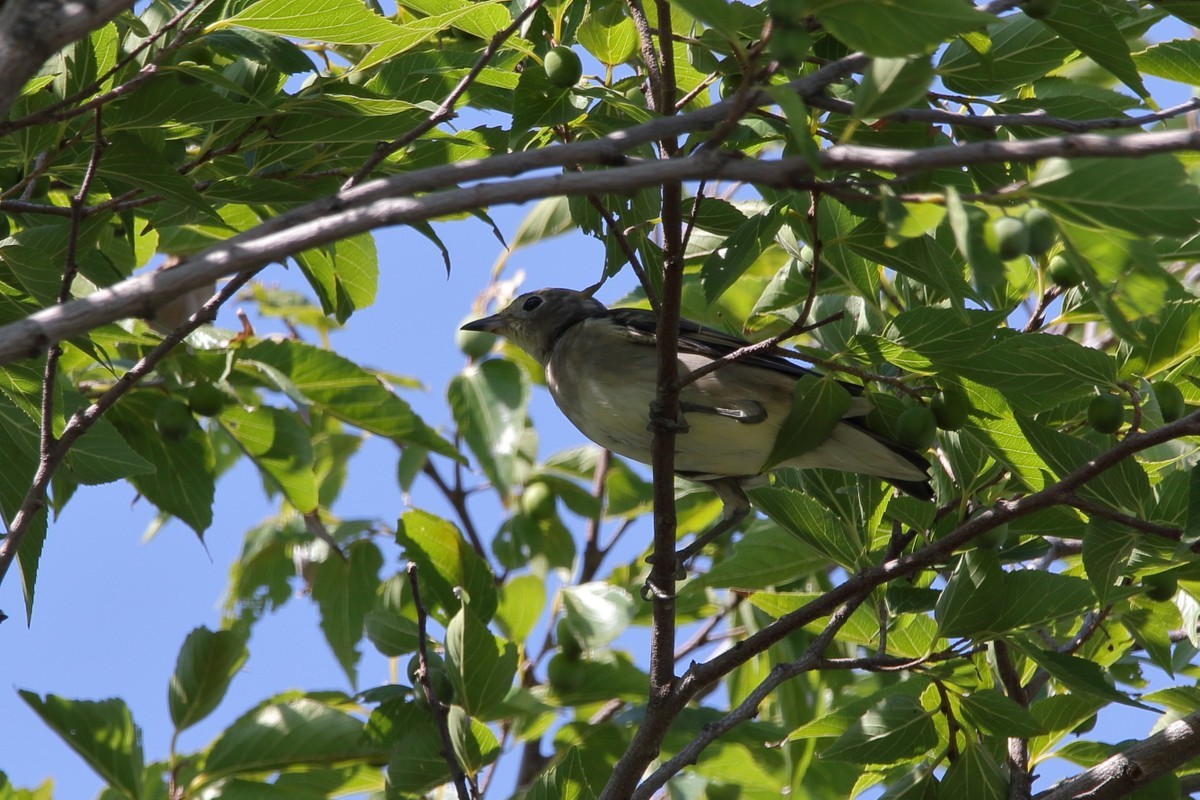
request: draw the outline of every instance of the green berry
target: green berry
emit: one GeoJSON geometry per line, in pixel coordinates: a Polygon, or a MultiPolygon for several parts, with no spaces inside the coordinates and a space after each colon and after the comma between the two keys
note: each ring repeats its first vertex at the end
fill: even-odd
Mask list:
{"type": "Polygon", "coordinates": [[[1023,221],[1028,231],[1029,239],[1028,254],[1036,256],[1045,253],[1051,249],[1057,240],[1057,229],[1053,217],[1045,211],[1039,208],[1032,208],[1023,215],[1023,221]]]}
{"type": "Polygon", "coordinates": [[[1047,267],[1047,273],[1051,280],[1061,288],[1066,289],[1079,285],[1082,281],[1082,277],[1069,258],[1059,253],[1051,258],[1047,267]]]}
{"type": "Polygon", "coordinates": [[[1140,583],[1148,598],[1157,602],[1164,602],[1173,599],[1178,589],[1178,580],[1174,571],[1169,571],[1142,576],[1140,583]]]}
{"type": "Polygon", "coordinates": [[[1185,402],[1181,391],[1173,384],[1164,380],[1153,382],[1151,386],[1160,409],[1164,422],[1172,422],[1183,416],[1186,411],[1185,402]]]}
{"type": "MultiPolygon", "coordinates": [[[[471,359],[480,359],[489,353],[493,347],[497,339],[496,335],[482,331],[462,330],[460,326],[455,335],[457,348],[471,359]]],[[[476,317],[468,317],[463,320],[462,325],[472,321],[476,317]]]]}
{"type": "Polygon", "coordinates": [[[580,689],[583,684],[583,675],[579,668],[580,662],[578,658],[568,658],[565,653],[558,653],[551,658],[547,666],[547,676],[550,686],[558,693],[569,693],[580,689]]]}
{"type": "Polygon", "coordinates": [[[1023,221],[1014,217],[1002,216],[992,221],[990,226],[991,234],[991,241],[994,241],[994,249],[1003,261],[1014,259],[1028,252],[1030,244],[1030,236],[1028,228],[1023,221]]]}
{"type": "Polygon", "coordinates": [[[546,76],[551,84],[560,88],[571,88],[582,78],[582,63],[580,58],[571,48],[560,45],[547,52],[543,63],[546,76]]]}
{"type": "Polygon", "coordinates": [[[895,429],[897,440],[902,444],[915,450],[922,451],[928,449],[934,442],[937,424],[933,411],[923,406],[915,406],[905,410],[897,419],[895,429]]]}
{"type": "Polygon", "coordinates": [[[156,411],[154,424],[157,431],[166,441],[177,442],[187,438],[197,423],[188,408],[183,402],[173,399],[168,399],[160,403],[156,411]]]}
{"type": "Polygon", "coordinates": [[[212,384],[198,382],[188,390],[187,399],[187,404],[193,413],[202,416],[210,417],[218,415],[226,404],[226,399],[224,394],[219,388],[212,384]]]}
{"type": "Polygon", "coordinates": [[[521,496],[521,509],[526,515],[535,520],[547,519],[555,515],[555,498],[553,492],[548,485],[541,481],[534,481],[527,486],[521,496]]]}
{"type": "Polygon", "coordinates": [[[1122,399],[1114,395],[1108,394],[1097,395],[1090,403],[1087,412],[1088,423],[1095,431],[1105,434],[1112,434],[1119,430],[1124,420],[1124,405],[1122,399]]]}
{"type": "Polygon", "coordinates": [[[931,401],[930,408],[935,418],[938,428],[950,431],[959,430],[967,421],[970,409],[970,402],[964,390],[955,384],[948,384],[931,401]]]}

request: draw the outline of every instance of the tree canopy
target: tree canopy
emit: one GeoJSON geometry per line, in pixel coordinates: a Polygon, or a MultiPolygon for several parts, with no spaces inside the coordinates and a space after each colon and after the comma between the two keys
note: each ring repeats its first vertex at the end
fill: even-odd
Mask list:
{"type": "MultiPolygon", "coordinates": [[[[220,620],[187,636],[170,682],[169,713],[177,735],[211,715],[239,674],[253,627],[304,588],[347,681],[345,691],[296,690],[262,699],[196,753],[143,739],[126,703],[21,691],[21,698],[103,778],[105,798],[522,796],[527,798],[882,797],[889,800],[1174,797],[1200,790],[1200,558],[1200,292],[1200,134],[1194,128],[1200,73],[1200,8],[1183,0],[768,0],[397,0],[4,1],[0,6],[0,496],[0,580],[20,580],[32,625],[44,543],[79,487],[121,483],[202,537],[212,523],[216,481],[238,462],[253,464],[279,513],[248,525],[220,620]],[[626,304],[655,310],[661,363],[672,366],[680,315],[789,354],[869,394],[874,429],[928,454],[936,502],[903,496],[875,478],[820,470],[785,470],[750,495],[756,512],[676,576],[674,549],[721,515],[715,496],[671,475],[673,429],[658,425],[652,474],[590,446],[542,454],[529,405],[541,368],[510,344],[464,335],[465,365],[445,389],[452,430],[424,421],[404,398],[412,382],[353,362],[330,348],[327,334],[373,303],[380,282],[405,279],[381,270],[373,230],[401,224],[421,233],[456,271],[453,230],[491,231],[505,253],[560,234],[597,239],[605,253],[587,281],[628,280],[626,304]],[[331,513],[366,436],[395,443],[396,479],[413,503],[352,521],[331,513]],[[287,338],[213,326],[216,311],[235,297],[287,325],[287,338]],[[1159,721],[1109,742],[1091,727],[1100,712],[1122,706],[1153,712],[1159,721]],[[362,647],[396,660],[395,682],[358,686],[362,647]],[[309,293],[282,292],[265,279],[284,262],[300,269],[309,293]],[[630,558],[614,545],[640,520],[654,541],[630,558]],[[530,203],[519,229],[498,226],[488,210],[530,203]],[[1070,765],[1061,783],[1037,778],[1050,760],[1070,765]]],[[[779,450],[828,436],[839,398],[806,384],[779,450]]],[[[478,313],[507,302],[521,287],[502,259],[479,279],[478,313]]],[[[405,310],[449,331],[464,310],[426,307],[416,296],[405,310]]],[[[0,773],[0,800],[47,795],[13,787],[0,773]]],[[[661,381],[657,403],[676,409],[678,386],[661,381]]]]}

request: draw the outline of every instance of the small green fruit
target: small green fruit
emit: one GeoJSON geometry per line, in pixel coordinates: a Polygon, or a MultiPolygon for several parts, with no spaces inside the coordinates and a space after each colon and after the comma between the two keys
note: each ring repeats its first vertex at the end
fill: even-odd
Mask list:
{"type": "Polygon", "coordinates": [[[1160,409],[1164,422],[1172,422],[1183,416],[1186,411],[1185,401],[1181,392],[1175,385],[1166,380],[1153,382],[1151,386],[1160,409]]]}
{"type": "Polygon", "coordinates": [[[1102,394],[1097,396],[1090,402],[1087,412],[1088,423],[1095,431],[1105,434],[1113,434],[1121,428],[1124,420],[1124,404],[1121,398],[1110,394],[1102,394]]]}
{"type": "Polygon", "coordinates": [[[571,48],[560,45],[549,50],[544,59],[544,69],[549,82],[556,87],[565,88],[573,87],[582,78],[582,63],[580,58],[571,48]]]}
{"type": "Polygon", "coordinates": [[[212,417],[220,413],[226,403],[225,395],[218,387],[209,383],[196,383],[188,390],[187,399],[187,404],[193,413],[201,416],[212,417]]]}
{"type": "Polygon", "coordinates": [[[960,387],[954,384],[948,384],[931,401],[930,408],[935,418],[938,428],[950,431],[959,430],[967,421],[971,406],[965,391],[960,387]]]}
{"type": "MultiPolygon", "coordinates": [[[[463,330],[460,328],[455,335],[456,346],[471,359],[480,359],[491,351],[497,339],[496,335],[482,331],[463,330]]],[[[462,324],[472,321],[475,317],[469,317],[463,319],[462,324]]]]}
{"type": "Polygon", "coordinates": [[[922,451],[928,449],[934,442],[937,424],[933,411],[923,406],[915,406],[905,410],[897,419],[895,428],[897,440],[902,444],[915,450],[922,451]]]}
{"type": "Polygon", "coordinates": [[[1072,262],[1066,256],[1059,254],[1051,258],[1047,267],[1047,274],[1054,283],[1065,290],[1078,285],[1082,282],[1082,278],[1072,262]]]}
{"type": "Polygon", "coordinates": [[[643,108],[647,107],[647,98],[644,90],[641,84],[635,84],[624,91],[624,98],[629,102],[635,105],[643,108]]]}
{"type": "Polygon", "coordinates": [[[1029,239],[1028,254],[1036,256],[1045,253],[1051,249],[1057,240],[1058,232],[1053,217],[1045,211],[1039,208],[1032,208],[1023,215],[1023,221],[1028,231],[1029,239]]]}
{"type": "Polygon", "coordinates": [[[801,66],[811,50],[812,40],[808,33],[801,27],[786,27],[782,26],[773,30],[768,47],[771,56],[784,68],[795,68],[801,66]]]}
{"type": "Polygon", "coordinates": [[[534,481],[527,486],[521,496],[521,509],[529,517],[536,520],[548,519],[555,514],[555,496],[549,486],[541,481],[534,481]]]}
{"type": "Polygon", "coordinates": [[[1173,599],[1178,589],[1178,580],[1174,570],[1142,576],[1140,583],[1148,598],[1156,602],[1164,602],[1173,599]]]}
{"type": "MultiPolygon", "coordinates": [[[[431,689],[440,701],[448,704],[453,700],[455,692],[453,684],[449,677],[444,660],[438,654],[430,652],[427,656],[427,675],[431,689]]],[[[422,698],[424,693],[417,678],[417,672],[419,668],[419,656],[414,653],[407,666],[407,674],[417,696],[422,698]]]]}
{"type": "Polygon", "coordinates": [[[168,399],[160,403],[155,414],[155,428],[166,441],[177,442],[185,439],[197,424],[188,408],[183,402],[173,399],[168,399]]]}
{"type": "Polygon", "coordinates": [[[582,646],[571,629],[566,618],[562,617],[556,622],[555,633],[555,638],[563,656],[571,660],[578,660],[582,654],[582,646]]]}
{"type": "Polygon", "coordinates": [[[1030,236],[1028,228],[1023,221],[1014,217],[1002,216],[992,221],[990,228],[992,236],[989,245],[994,240],[994,250],[1002,260],[1011,260],[1023,255],[1028,252],[1030,244],[1030,236]]]}
{"type": "Polygon", "coordinates": [[[1053,15],[1057,11],[1060,0],[1028,0],[1021,6],[1021,10],[1028,16],[1035,19],[1043,19],[1053,15]]]}

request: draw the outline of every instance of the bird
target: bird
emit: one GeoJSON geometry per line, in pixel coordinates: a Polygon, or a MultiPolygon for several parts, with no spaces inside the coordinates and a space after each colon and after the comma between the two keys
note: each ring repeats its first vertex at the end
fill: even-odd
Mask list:
{"type": "MultiPolygon", "coordinates": [[[[866,427],[866,416],[873,407],[860,386],[838,381],[854,398],[847,412],[820,445],[769,468],[767,464],[783,422],[791,410],[796,384],[802,377],[821,374],[770,352],[756,353],[723,366],[682,387],[679,395],[680,419],[676,422],[675,471],[680,477],[709,486],[723,502],[722,519],[675,555],[681,565],[708,543],[733,528],[750,512],[750,502],[744,490],[767,483],[766,473],[783,468],[824,468],[879,477],[918,499],[933,500],[927,461],[919,454],[866,427]]],[[[461,329],[497,334],[513,342],[541,365],[550,394],[563,414],[592,442],[617,454],[645,464],[651,463],[651,409],[657,398],[656,315],[649,309],[609,308],[585,292],[562,288],[546,288],[521,294],[500,312],[466,323],[461,329]]],[[[679,378],[749,343],[740,338],[683,318],[679,324],[678,357],[679,378]]]]}

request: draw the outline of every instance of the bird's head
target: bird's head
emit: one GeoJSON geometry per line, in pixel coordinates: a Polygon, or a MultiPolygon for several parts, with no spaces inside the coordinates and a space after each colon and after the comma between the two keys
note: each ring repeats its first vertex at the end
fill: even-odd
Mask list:
{"type": "Polygon", "coordinates": [[[568,328],[580,321],[604,313],[606,307],[586,293],[562,288],[546,288],[520,295],[507,307],[496,314],[470,322],[462,326],[463,330],[488,332],[503,336],[513,342],[544,366],[558,337],[568,328]]]}

